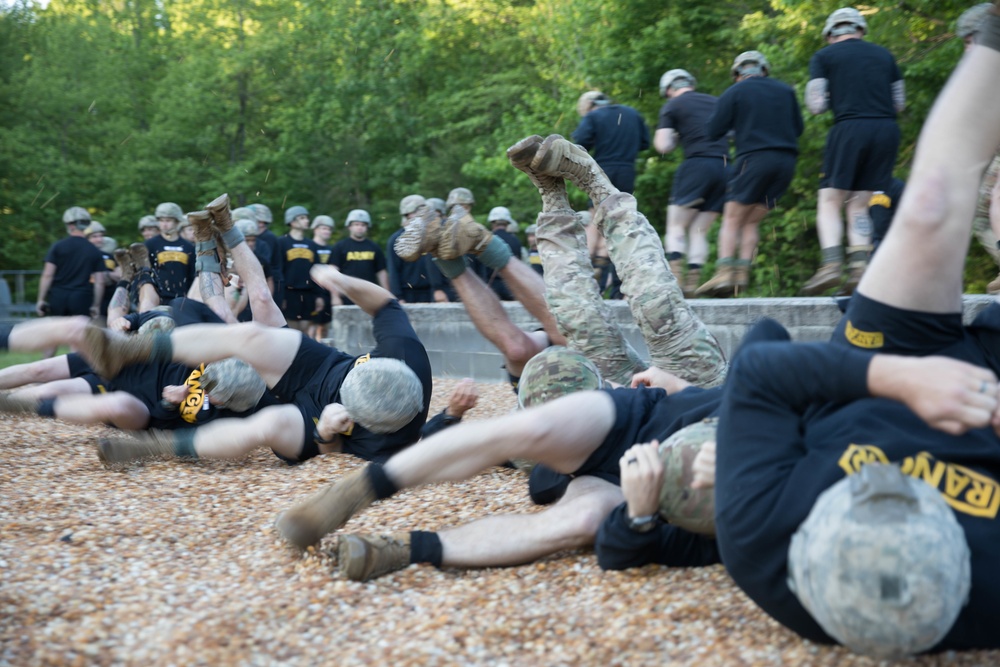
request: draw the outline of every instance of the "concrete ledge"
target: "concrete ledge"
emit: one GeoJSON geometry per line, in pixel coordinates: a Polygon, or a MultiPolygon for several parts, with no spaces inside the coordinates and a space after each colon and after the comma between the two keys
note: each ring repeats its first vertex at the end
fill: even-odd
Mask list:
{"type": "MultiPolygon", "coordinates": [[[[841,315],[834,298],[799,298],[756,298],[721,300],[698,300],[690,302],[693,309],[719,340],[728,355],[732,354],[748,327],[764,316],[774,319],[788,328],[794,340],[805,342],[828,340],[841,315]]],[[[484,382],[507,380],[501,355],[473,326],[462,304],[416,304],[403,306],[426,348],[436,377],[470,377],[484,382]]],[[[350,354],[363,354],[374,347],[370,318],[355,306],[336,308],[328,343],[350,354]]],[[[647,350],[625,301],[608,302],[630,342],[643,354],[647,350]]],[[[517,303],[504,303],[504,308],[514,323],[525,330],[535,329],[540,325],[517,303]]],[[[964,319],[968,323],[994,299],[986,295],[966,295],[964,299],[964,319]]]]}

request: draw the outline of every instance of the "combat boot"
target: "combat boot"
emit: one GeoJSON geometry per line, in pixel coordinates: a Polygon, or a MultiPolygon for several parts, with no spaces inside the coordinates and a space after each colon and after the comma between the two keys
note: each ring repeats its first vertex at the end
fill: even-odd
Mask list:
{"type": "Polygon", "coordinates": [[[410,563],[411,547],[410,533],[397,533],[390,535],[341,535],[338,547],[338,567],[341,574],[349,580],[364,582],[407,567],[410,563]]]}
{"type": "Polygon", "coordinates": [[[467,254],[473,254],[477,255],[485,249],[493,237],[493,233],[475,221],[469,212],[462,206],[456,205],[442,227],[435,256],[439,259],[446,260],[455,259],[467,254]]]}
{"type": "Polygon", "coordinates": [[[818,270],[807,282],[800,291],[800,295],[807,296],[813,296],[818,295],[840,284],[842,280],[842,266],[840,262],[823,264],[818,270]]]}
{"type": "Polygon", "coordinates": [[[212,215],[207,211],[195,211],[187,214],[187,217],[194,231],[194,235],[195,243],[211,242],[214,238],[214,233],[212,227],[212,215]]]}
{"type": "Polygon", "coordinates": [[[227,194],[224,193],[207,205],[206,208],[219,232],[224,233],[233,228],[233,223],[230,212],[230,201],[227,194]]]}
{"type": "Polygon", "coordinates": [[[686,261],[682,258],[670,260],[668,262],[670,270],[679,284],[683,284],[685,275],[686,261]]]}
{"type": "Polygon", "coordinates": [[[726,298],[732,296],[734,291],[734,273],[735,269],[731,259],[722,258],[718,261],[715,274],[710,279],[695,290],[695,297],[701,297],[705,296],[709,297],[726,298]]]}
{"type": "Polygon", "coordinates": [[[174,434],[170,431],[149,430],[141,432],[131,433],[132,437],[114,436],[99,439],[97,450],[98,456],[102,463],[109,464],[127,463],[152,458],[174,458],[175,454],[174,434]]]}
{"type": "Polygon", "coordinates": [[[685,298],[695,298],[695,293],[701,282],[701,268],[693,268],[689,266],[683,282],[682,289],[685,298]]]}
{"type": "Polygon", "coordinates": [[[136,272],[131,257],[130,252],[128,248],[119,248],[114,251],[114,258],[119,267],[121,276],[121,280],[131,284],[136,272]]]}
{"type": "Polygon", "coordinates": [[[572,210],[565,187],[565,182],[562,178],[540,174],[531,168],[531,164],[543,139],[538,135],[533,135],[520,141],[507,149],[507,155],[512,166],[526,173],[539,192],[542,202],[542,212],[568,211],[572,210]]]}
{"type": "Polygon", "coordinates": [[[130,245],[129,250],[135,272],[138,274],[144,270],[149,271],[151,267],[148,248],[142,243],[134,243],[130,245]]]}
{"type": "Polygon", "coordinates": [[[123,367],[149,361],[170,361],[172,356],[172,343],[169,335],[160,332],[150,335],[128,335],[89,325],[85,328],[82,349],[83,355],[90,363],[91,368],[100,376],[106,379],[111,379],[117,376],[123,367]]]}
{"type": "Polygon", "coordinates": [[[402,233],[395,242],[394,249],[397,255],[405,261],[411,262],[416,261],[425,254],[429,253],[436,256],[442,227],[440,214],[436,211],[427,207],[410,220],[402,233]]]}
{"type": "Polygon", "coordinates": [[[988,283],[986,287],[987,294],[994,295],[1000,294],[1000,273],[998,276],[988,283]]]}
{"type": "Polygon", "coordinates": [[[560,135],[550,135],[539,145],[530,166],[536,173],[568,180],[589,195],[592,202],[597,206],[612,194],[618,192],[603,171],[585,149],[568,141],[560,135]]]}
{"type": "Polygon", "coordinates": [[[848,265],[847,277],[840,289],[836,293],[837,296],[851,296],[857,287],[867,267],[867,263],[863,262],[853,262],[848,265]]]}
{"type": "Polygon", "coordinates": [[[283,538],[297,548],[303,550],[318,543],[324,536],[338,529],[355,514],[375,501],[376,495],[366,467],[349,474],[337,482],[328,485],[310,497],[282,513],[276,521],[276,528],[283,538]]]}
{"type": "Polygon", "coordinates": [[[0,412],[8,414],[37,414],[39,403],[39,399],[31,398],[18,397],[11,393],[0,393],[0,412]]]}
{"type": "Polygon", "coordinates": [[[745,296],[749,282],[750,261],[746,260],[736,260],[733,272],[733,280],[734,296],[745,296]]]}

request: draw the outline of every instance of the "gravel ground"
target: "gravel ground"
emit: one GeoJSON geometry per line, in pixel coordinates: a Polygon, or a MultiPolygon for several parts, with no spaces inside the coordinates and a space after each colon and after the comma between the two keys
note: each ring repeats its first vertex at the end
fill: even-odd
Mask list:
{"type": "MultiPolygon", "coordinates": [[[[363,463],[347,455],[330,455],[290,468],[265,451],[233,463],[154,462],[113,473],[100,466],[92,447],[103,427],[82,428],[44,419],[0,418],[0,665],[206,664],[211,665],[393,665],[483,664],[494,665],[874,665],[841,649],[808,644],[768,619],[731,583],[721,566],[684,570],[651,566],[623,573],[601,573],[591,552],[574,552],[523,567],[461,571],[415,566],[363,585],[341,579],[327,554],[337,537],[327,538],[320,552],[301,558],[282,545],[271,525],[277,512],[363,463]]],[[[492,513],[533,511],[522,473],[496,468],[466,483],[435,485],[403,493],[364,512],[346,525],[348,530],[434,529],[492,513]]],[[[505,413],[514,399],[504,385],[480,385],[483,398],[469,419],[505,413]]],[[[1000,651],[921,657],[910,665],[1000,665],[1000,651]]],[[[454,381],[438,381],[433,410],[441,409],[454,381]]]]}

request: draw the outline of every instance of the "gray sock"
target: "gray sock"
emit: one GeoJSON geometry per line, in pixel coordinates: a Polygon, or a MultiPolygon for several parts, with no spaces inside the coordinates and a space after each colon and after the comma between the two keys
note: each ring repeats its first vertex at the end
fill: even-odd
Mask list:
{"type": "Polygon", "coordinates": [[[504,268],[512,257],[512,252],[509,245],[502,239],[494,235],[485,248],[478,256],[480,262],[489,268],[498,271],[504,268]]]}
{"type": "Polygon", "coordinates": [[[454,279],[463,273],[466,269],[466,263],[464,257],[460,257],[455,259],[443,260],[436,258],[432,258],[434,263],[446,278],[450,279],[454,279]]]}

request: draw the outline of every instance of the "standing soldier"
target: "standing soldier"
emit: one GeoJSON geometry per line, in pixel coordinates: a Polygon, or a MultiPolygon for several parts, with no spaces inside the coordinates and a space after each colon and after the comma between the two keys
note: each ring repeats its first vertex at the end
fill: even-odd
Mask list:
{"type": "Polygon", "coordinates": [[[729,179],[718,245],[718,259],[715,276],[696,290],[696,295],[728,297],[745,290],[749,282],[749,270],[758,243],[760,222],[786,191],[794,175],[798,152],[798,139],[803,130],[803,121],[794,90],[788,85],[769,77],[770,65],[765,56],[756,50],[737,55],[731,70],[735,82],[718,100],[716,109],[708,123],[708,139],[719,140],[732,130],[735,136],[736,160],[729,179]]]}
{"type": "Polygon", "coordinates": [[[104,282],[103,295],[99,315],[99,321],[102,326],[106,325],[107,312],[114,290],[114,286],[120,278],[120,273],[118,265],[113,256],[117,244],[114,239],[105,235],[106,229],[100,222],[92,220],[89,226],[84,230],[84,234],[88,241],[101,252],[104,265],[106,270],[101,275],[104,282]]]}
{"type": "MultiPolygon", "coordinates": [[[[337,268],[345,275],[364,280],[379,285],[388,291],[389,285],[385,255],[379,246],[367,237],[371,224],[370,213],[361,209],[354,209],[348,215],[345,222],[349,236],[338,242],[333,248],[329,263],[337,268]]],[[[334,305],[352,305],[352,301],[341,294],[331,294],[334,305]]]]}
{"type": "Polygon", "coordinates": [[[312,266],[318,262],[318,248],[314,242],[306,237],[306,232],[310,226],[308,210],[302,206],[293,206],[285,211],[285,222],[289,228],[288,234],[279,238],[279,250],[282,261],[282,272],[284,283],[283,301],[281,309],[289,326],[304,333],[308,331],[312,318],[323,308],[322,297],[318,296],[309,274],[312,266]]]}
{"type": "Polygon", "coordinates": [[[396,252],[394,246],[396,239],[402,234],[407,223],[417,215],[427,212],[428,203],[423,196],[414,194],[404,197],[400,202],[401,227],[391,235],[386,245],[386,256],[390,290],[400,303],[422,303],[447,302],[448,298],[443,289],[443,277],[433,263],[430,255],[424,255],[412,262],[404,261],[396,252]]]}
{"type": "Polygon", "coordinates": [[[896,62],[888,50],[864,40],[868,23],[855,8],[840,8],[828,17],[822,33],[828,45],[811,57],[805,104],[813,115],[830,110],[834,113],[834,124],[828,135],[818,196],[817,227],[822,255],[820,268],[801,289],[803,295],[815,295],[842,284],[844,258],[844,220],[841,212],[845,207],[849,221],[847,259],[849,271],[842,292],[852,294],[865,269],[871,249],[871,222],[867,208],[873,191],[886,190],[890,186],[900,140],[900,131],[895,117],[905,106],[904,82],[896,62]]]}
{"type": "Polygon", "coordinates": [[[273,292],[276,302],[281,302],[284,293],[283,260],[277,236],[269,228],[273,221],[272,213],[266,205],[259,203],[255,203],[248,206],[256,216],[258,227],[257,246],[255,252],[264,264],[269,264],[273,285],[273,292]]]}
{"type": "Polygon", "coordinates": [[[159,225],[158,224],[155,216],[151,215],[146,215],[141,217],[138,224],[138,229],[145,241],[160,235],[159,225]]]}
{"type": "Polygon", "coordinates": [[[708,256],[707,232],[723,209],[726,187],[726,167],[729,151],[727,138],[708,140],[705,129],[706,123],[716,109],[717,97],[696,91],[696,78],[684,69],[671,69],[660,78],[660,94],[668,100],[661,108],[653,145],[661,155],[674,150],[678,144],[683,148],[684,159],[674,174],[664,244],[671,271],[681,285],[685,297],[691,298],[700,283],[701,269],[708,256]]]}
{"type": "Polygon", "coordinates": [[[84,233],[92,221],[89,213],[84,208],[76,206],[66,210],[63,219],[68,237],[53,243],[45,257],[43,271],[40,280],[36,310],[39,316],[58,316],[81,315],[98,316],[103,297],[106,267],[101,252],[85,238],[84,233]]]}
{"type": "MultiPolygon", "coordinates": [[[[332,217],[324,215],[320,215],[315,217],[311,225],[313,232],[313,241],[317,248],[317,263],[328,264],[332,249],[329,242],[335,227],[335,223],[332,217]]],[[[317,295],[323,299],[323,306],[313,318],[308,335],[315,340],[321,342],[326,338],[329,324],[332,320],[331,299],[330,293],[317,285],[316,289],[317,295]]]]}
{"type": "Polygon", "coordinates": [[[166,202],[157,206],[155,214],[161,235],[149,239],[144,243],[148,250],[158,292],[161,303],[165,303],[171,299],[186,296],[195,279],[195,250],[193,244],[179,236],[180,221],[185,218],[183,211],[176,203],[166,202]]]}

